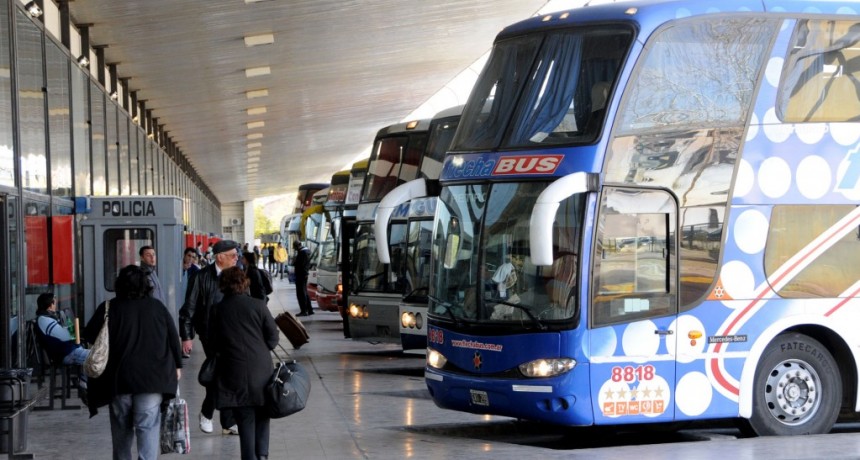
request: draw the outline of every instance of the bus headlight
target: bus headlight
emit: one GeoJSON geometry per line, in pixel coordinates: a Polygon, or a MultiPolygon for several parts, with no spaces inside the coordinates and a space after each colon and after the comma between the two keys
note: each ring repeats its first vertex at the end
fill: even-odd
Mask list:
{"type": "Polygon", "coordinates": [[[416,313],[415,318],[415,328],[418,329],[422,329],[423,327],[423,318],[421,314],[422,313],[416,313]]]}
{"type": "Polygon", "coordinates": [[[431,367],[436,369],[440,369],[444,367],[447,361],[447,360],[442,354],[435,350],[428,348],[427,350],[426,361],[427,365],[431,367]]]}
{"type": "Polygon", "coordinates": [[[409,312],[403,312],[401,316],[401,326],[404,328],[414,328],[416,323],[416,319],[413,313],[409,312]]]}
{"type": "Polygon", "coordinates": [[[527,377],[538,378],[556,376],[567,372],[573,369],[576,363],[572,358],[554,358],[552,359],[539,359],[518,365],[520,372],[527,377]]]}
{"type": "Polygon", "coordinates": [[[358,318],[361,310],[359,306],[355,304],[350,304],[349,309],[349,313],[351,317],[358,318]]]}

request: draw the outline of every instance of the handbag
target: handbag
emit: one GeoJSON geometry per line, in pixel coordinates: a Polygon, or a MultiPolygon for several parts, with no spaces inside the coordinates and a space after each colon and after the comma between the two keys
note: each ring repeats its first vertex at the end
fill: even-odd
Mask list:
{"type": "Polygon", "coordinates": [[[266,406],[269,417],[273,419],[282,418],[305,409],[311,386],[310,376],[303,366],[294,360],[283,361],[273,349],[272,352],[278,360],[272,375],[265,389],[266,406]]]}
{"type": "Polygon", "coordinates": [[[104,322],[95,341],[89,351],[89,353],[82,366],[84,371],[88,377],[96,378],[103,374],[106,367],[109,355],[109,329],[108,325],[109,317],[109,299],[105,303],[105,309],[104,322]]]}
{"type": "Polygon", "coordinates": [[[176,396],[167,405],[164,409],[160,432],[160,439],[161,453],[164,454],[170,453],[187,454],[191,452],[190,429],[188,421],[188,409],[186,401],[180,397],[179,389],[177,388],[176,396]]]}
{"type": "Polygon", "coordinates": [[[198,383],[203,386],[207,387],[216,381],[217,363],[216,356],[214,355],[206,358],[201,366],[198,376],[198,383]]]}

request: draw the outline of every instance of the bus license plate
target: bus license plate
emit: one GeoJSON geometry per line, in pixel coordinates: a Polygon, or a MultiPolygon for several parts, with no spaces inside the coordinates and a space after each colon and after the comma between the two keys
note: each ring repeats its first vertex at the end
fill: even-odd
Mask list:
{"type": "Polygon", "coordinates": [[[489,406],[488,396],[487,392],[483,391],[475,390],[470,390],[471,402],[476,405],[489,406]]]}

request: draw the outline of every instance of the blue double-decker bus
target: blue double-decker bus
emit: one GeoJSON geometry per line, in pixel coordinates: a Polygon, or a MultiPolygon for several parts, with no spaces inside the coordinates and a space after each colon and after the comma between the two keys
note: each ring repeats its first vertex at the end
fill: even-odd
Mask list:
{"type": "Polygon", "coordinates": [[[720,2],[682,1],[620,2],[549,14],[509,26],[498,35],[489,59],[467,103],[441,175],[442,188],[434,222],[426,381],[434,402],[443,408],[571,425],[616,424],[736,418],[760,435],[827,433],[840,415],[855,416],[860,408],[858,369],[860,350],[860,98],[860,4],[848,1],[727,0],[720,2]]]}

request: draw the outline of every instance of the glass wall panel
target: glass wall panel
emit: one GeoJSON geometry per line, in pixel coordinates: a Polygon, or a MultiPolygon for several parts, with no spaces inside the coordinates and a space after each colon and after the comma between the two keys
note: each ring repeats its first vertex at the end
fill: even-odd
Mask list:
{"type": "Polygon", "coordinates": [[[43,41],[42,31],[21,11],[16,9],[17,37],[17,50],[19,115],[22,185],[25,190],[48,194],[45,129],[46,125],[45,112],[43,41]]]}
{"type": "Polygon", "coordinates": [[[107,164],[108,194],[112,196],[119,194],[119,166],[118,151],[117,128],[117,108],[115,104],[111,102],[106,102],[106,132],[107,164]]]}
{"type": "Polygon", "coordinates": [[[72,112],[74,178],[75,196],[84,196],[91,195],[91,174],[90,151],[90,127],[88,121],[89,105],[88,84],[89,80],[85,73],[76,66],[72,66],[71,77],[72,112]]]}
{"type": "Polygon", "coordinates": [[[105,159],[106,154],[105,145],[105,95],[99,86],[93,81],[91,81],[90,88],[90,98],[91,110],[90,114],[92,139],[91,143],[92,161],[93,195],[98,196],[104,196],[107,192],[106,164],[105,159]]]}
{"type": "MultiPolygon", "coordinates": [[[[12,126],[11,75],[10,58],[10,42],[8,33],[0,33],[0,185],[15,187],[13,139],[12,126]]],[[[8,1],[0,0],[0,23],[5,31],[9,23],[9,16],[8,1]]]]}
{"type": "Polygon", "coordinates": [[[129,119],[123,111],[118,110],[118,139],[119,161],[119,177],[120,193],[123,195],[130,195],[129,163],[130,165],[129,152],[128,127],[129,119]]]}
{"type": "Polygon", "coordinates": [[[160,148],[157,144],[153,142],[152,144],[153,148],[152,152],[153,162],[153,193],[156,195],[162,195],[161,182],[161,166],[163,158],[162,152],[160,148]]]}
{"type": "Polygon", "coordinates": [[[54,41],[48,40],[46,44],[48,111],[51,181],[51,191],[54,196],[69,197],[72,193],[71,138],[69,83],[69,58],[54,41]]]}
{"type": "Polygon", "coordinates": [[[139,178],[140,166],[139,153],[140,131],[134,123],[130,123],[129,147],[130,189],[130,195],[138,195],[142,194],[140,187],[140,176],[139,178]]]}

